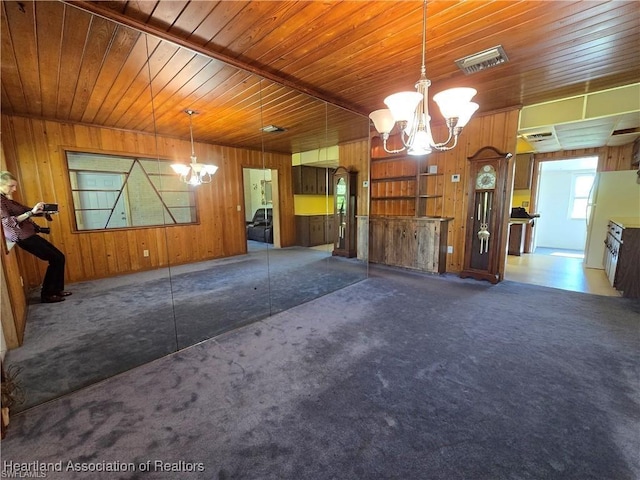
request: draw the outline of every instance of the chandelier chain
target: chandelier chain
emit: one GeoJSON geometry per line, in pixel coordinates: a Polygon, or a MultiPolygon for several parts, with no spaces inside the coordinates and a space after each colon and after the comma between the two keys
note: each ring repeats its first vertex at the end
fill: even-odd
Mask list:
{"type": "Polygon", "coordinates": [[[195,158],[195,153],[193,136],[192,121],[192,116],[195,112],[191,110],[187,110],[188,116],[189,114],[190,131],[191,151],[191,156],[195,158]]]}
{"type": "Polygon", "coordinates": [[[451,88],[437,94],[433,97],[445,119],[448,132],[447,140],[443,142],[436,142],[433,138],[430,123],[431,119],[428,106],[429,100],[428,93],[431,82],[426,76],[427,5],[429,0],[423,0],[422,31],[422,60],[420,77],[415,86],[415,91],[402,91],[387,96],[384,101],[388,108],[374,111],[368,116],[373,120],[374,126],[381,135],[384,149],[387,153],[395,154],[406,150],[409,155],[427,155],[434,150],[443,151],[451,150],[457,146],[459,135],[473,114],[479,107],[477,103],[471,102],[472,97],[477,93],[475,89],[467,87],[451,88]],[[387,144],[392,130],[396,131],[402,144],[400,149],[390,149],[387,144]]]}
{"type": "Polygon", "coordinates": [[[198,113],[197,111],[189,109],[184,111],[189,117],[189,126],[191,149],[191,161],[190,165],[179,163],[172,164],[171,166],[174,171],[179,174],[179,180],[193,186],[197,186],[202,184],[211,183],[213,174],[217,171],[218,167],[214,165],[198,163],[195,153],[195,146],[193,136],[193,124],[192,119],[193,115],[198,113]]]}
{"type": "Polygon", "coordinates": [[[422,57],[421,76],[426,78],[426,41],[427,19],[427,0],[424,0],[423,5],[423,28],[422,34],[423,38],[422,45],[422,57]]]}

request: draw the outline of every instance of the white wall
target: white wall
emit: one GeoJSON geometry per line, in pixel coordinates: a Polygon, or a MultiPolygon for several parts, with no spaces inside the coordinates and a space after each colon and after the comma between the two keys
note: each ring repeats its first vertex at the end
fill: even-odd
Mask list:
{"type": "Polygon", "coordinates": [[[538,213],[542,216],[535,220],[535,229],[536,247],[578,250],[584,250],[586,239],[586,221],[582,219],[570,219],[570,208],[572,177],[575,171],[565,170],[545,171],[541,174],[538,202],[538,213]]]}
{"type": "Polygon", "coordinates": [[[264,205],[262,204],[261,180],[271,181],[271,169],[243,169],[244,183],[245,211],[246,221],[251,221],[257,209],[264,205]]]}

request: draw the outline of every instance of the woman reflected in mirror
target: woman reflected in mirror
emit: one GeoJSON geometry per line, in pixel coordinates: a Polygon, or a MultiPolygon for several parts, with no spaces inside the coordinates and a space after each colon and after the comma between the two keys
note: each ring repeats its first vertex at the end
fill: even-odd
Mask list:
{"type": "Polygon", "coordinates": [[[13,199],[13,194],[16,190],[18,183],[14,175],[7,171],[1,171],[0,176],[0,192],[2,225],[7,242],[14,242],[17,246],[44,261],[49,263],[42,283],[41,296],[42,303],[59,303],[72,293],[64,290],[65,255],[51,243],[39,235],[41,228],[37,223],[33,222],[32,217],[44,214],[44,202],[38,202],[31,208],[21,204],[13,199]]]}

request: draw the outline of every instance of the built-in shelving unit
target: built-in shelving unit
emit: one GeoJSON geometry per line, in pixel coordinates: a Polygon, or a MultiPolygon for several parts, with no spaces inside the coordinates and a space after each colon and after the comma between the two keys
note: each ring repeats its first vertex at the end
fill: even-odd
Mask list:
{"type": "Polygon", "coordinates": [[[403,155],[386,155],[372,158],[371,165],[370,187],[371,209],[371,215],[407,215],[411,216],[415,215],[415,201],[417,192],[416,183],[416,177],[418,170],[415,161],[411,162],[403,155]]]}
{"type": "Polygon", "coordinates": [[[422,159],[420,166],[420,171],[417,178],[418,186],[418,191],[416,201],[416,216],[421,217],[441,217],[443,212],[443,174],[438,172],[438,164],[429,163],[428,159],[422,159]]]}
{"type": "Polygon", "coordinates": [[[439,167],[429,156],[417,157],[409,155],[405,152],[397,154],[387,154],[380,145],[374,145],[372,149],[370,186],[371,192],[371,216],[383,216],[396,215],[416,217],[442,217],[444,206],[443,202],[444,180],[443,174],[439,171],[439,167]]]}
{"type": "MultiPolygon", "coordinates": [[[[415,157],[406,153],[392,154],[385,153],[379,138],[375,136],[372,139],[370,180],[369,261],[389,265],[421,270],[432,273],[444,273],[446,269],[448,223],[452,218],[443,218],[445,185],[443,171],[433,156],[415,157]]],[[[397,145],[390,144],[391,149],[398,149],[397,145]]]]}

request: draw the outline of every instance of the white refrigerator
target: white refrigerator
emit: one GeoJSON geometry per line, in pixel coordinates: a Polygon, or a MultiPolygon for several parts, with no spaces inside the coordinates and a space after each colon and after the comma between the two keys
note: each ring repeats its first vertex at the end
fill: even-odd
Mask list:
{"type": "Polygon", "coordinates": [[[637,218],[640,222],[640,178],[637,170],[626,170],[624,171],[603,172],[597,173],[589,200],[587,214],[587,234],[585,250],[584,266],[588,268],[604,269],[603,262],[606,236],[609,219],[613,217],[637,218]]]}

